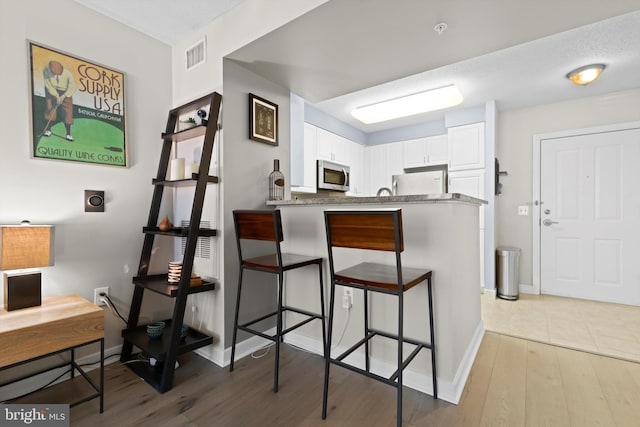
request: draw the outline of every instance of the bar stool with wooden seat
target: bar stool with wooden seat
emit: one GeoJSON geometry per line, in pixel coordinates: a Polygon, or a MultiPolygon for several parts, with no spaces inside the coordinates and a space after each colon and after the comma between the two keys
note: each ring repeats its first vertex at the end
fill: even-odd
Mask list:
{"type": "Polygon", "coordinates": [[[230,367],[233,372],[237,333],[239,329],[275,342],[275,362],[273,391],[278,392],[278,379],[280,344],[283,340],[284,335],[316,319],[322,322],[323,348],[326,348],[325,314],[324,305],[322,271],[323,258],[296,254],[282,253],[280,245],[283,240],[283,233],[280,210],[235,210],[233,212],[240,265],[236,305],[234,319],[234,326],[230,367]],[[239,325],[239,315],[243,275],[244,269],[259,271],[277,275],[278,279],[277,310],[239,325]],[[320,300],[320,314],[318,314],[283,304],[283,294],[284,272],[312,265],[317,265],[319,274],[320,300]],[[245,241],[252,240],[273,242],[275,247],[275,253],[247,259],[243,257],[241,240],[245,241]],[[268,335],[250,327],[257,323],[274,316],[276,317],[276,335],[268,335]],[[283,330],[283,314],[287,310],[306,316],[303,320],[283,330]]]}
{"type": "Polygon", "coordinates": [[[402,267],[401,254],[404,250],[401,209],[393,210],[377,210],[351,211],[345,210],[325,211],[325,220],[329,259],[331,285],[327,345],[326,350],[322,418],[326,418],[328,395],[330,365],[334,364],[393,386],[397,388],[397,425],[402,426],[402,401],[403,371],[422,349],[429,349],[431,353],[433,392],[433,397],[437,400],[436,360],[431,278],[432,274],[431,270],[402,267]],[[364,338],[337,357],[332,357],[330,353],[336,285],[362,289],[364,294],[364,338]],[[430,330],[430,342],[428,343],[405,337],[403,330],[403,296],[406,291],[426,280],[428,301],[428,318],[430,330]],[[368,292],[377,292],[396,296],[398,300],[398,326],[397,335],[369,327],[369,303],[368,292]],[[397,341],[397,369],[389,378],[370,372],[369,342],[376,335],[397,341]],[[364,262],[337,272],[334,269],[334,256],[333,252],[335,247],[395,252],[395,265],[364,262]],[[365,369],[347,363],[343,360],[363,345],[365,349],[365,369]],[[407,358],[403,358],[403,343],[413,344],[415,348],[407,358]]]}

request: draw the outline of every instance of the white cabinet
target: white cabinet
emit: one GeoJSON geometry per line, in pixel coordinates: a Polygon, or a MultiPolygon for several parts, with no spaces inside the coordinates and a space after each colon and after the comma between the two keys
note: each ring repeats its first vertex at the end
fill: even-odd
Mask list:
{"type": "Polygon", "coordinates": [[[327,131],[321,128],[317,128],[317,157],[321,159],[333,161],[340,163],[345,163],[345,145],[346,139],[336,134],[327,131]]]}
{"type": "Polygon", "coordinates": [[[365,162],[367,163],[368,187],[368,195],[375,196],[378,190],[384,187],[392,189],[392,175],[403,173],[403,147],[402,142],[371,146],[366,148],[365,162]]]}
{"type": "MultiPolygon", "coordinates": [[[[475,169],[477,170],[454,171],[448,173],[449,184],[448,193],[459,193],[478,198],[484,200],[484,191],[485,173],[484,169],[475,169]]],[[[479,278],[481,287],[485,286],[484,273],[484,235],[485,231],[484,222],[484,205],[479,207],[479,222],[478,226],[480,239],[480,278],[479,278]]]]}
{"type": "Polygon", "coordinates": [[[473,124],[448,128],[449,171],[473,169],[481,169],[485,167],[485,136],[484,123],[477,123],[473,124]]]}
{"type": "Polygon", "coordinates": [[[347,195],[353,196],[366,194],[364,178],[365,178],[364,168],[365,147],[362,145],[348,140],[345,144],[345,164],[350,167],[350,191],[347,192],[347,195]]]}
{"type": "Polygon", "coordinates": [[[305,122],[304,127],[304,187],[309,189],[315,192],[316,188],[316,155],[315,157],[317,140],[316,127],[305,122]]]}
{"type": "Polygon", "coordinates": [[[317,159],[321,159],[333,161],[350,166],[350,188],[349,195],[360,195],[365,193],[365,147],[336,134],[327,131],[309,123],[304,122],[303,158],[303,182],[292,186],[291,191],[296,192],[317,192],[317,159]]]}
{"type": "Polygon", "coordinates": [[[403,143],[403,166],[407,169],[434,165],[443,164],[447,164],[448,160],[448,135],[439,135],[428,137],[405,141],[403,143]]]}
{"type": "MultiPolygon", "coordinates": [[[[448,193],[458,193],[463,194],[484,200],[484,195],[485,173],[484,169],[476,169],[478,170],[456,171],[448,172],[448,193]]],[[[484,229],[484,206],[480,206],[480,213],[479,228],[484,229]]]]}
{"type": "Polygon", "coordinates": [[[378,189],[384,187],[391,188],[391,178],[386,179],[386,147],[383,145],[379,145],[375,146],[366,147],[366,154],[365,158],[368,166],[368,195],[375,195],[378,189]]]}
{"type": "Polygon", "coordinates": [[[316,163],[317,127],[308,123],[304,123],[304,131],[302,164],[297,163],[291,165],[292,173],[294,168],[301,168],[302,182],[292,183],[291,190],[295,192],[308,192],[312,193],[316,192],[316,163]]]}

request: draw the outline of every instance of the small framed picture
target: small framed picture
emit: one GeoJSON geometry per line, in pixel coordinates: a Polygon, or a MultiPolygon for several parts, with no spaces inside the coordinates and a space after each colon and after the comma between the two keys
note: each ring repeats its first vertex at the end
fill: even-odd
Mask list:
{"type": "Polygon", "coordinates": [[[266,143],[274,146],[278,146],[278,105],[251,93],[249,95],[249,117],[250,121],[249,138],[256,141],[266,143]]]}

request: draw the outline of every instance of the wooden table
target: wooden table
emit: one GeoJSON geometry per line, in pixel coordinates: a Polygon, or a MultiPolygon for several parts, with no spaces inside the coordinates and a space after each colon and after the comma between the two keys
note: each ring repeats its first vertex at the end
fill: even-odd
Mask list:
{"type": "Polygon", "coordinates": [[[104,383],[104,315],[102,309],[77,295],[42,298],[42,305],[8,312],[0,307],[0,371],[56,354],[69,351],[71,355],[70,361],[31,374],[0,385],[0,387],[50,370],[71,365],[71,377],[74,377],[76,370],[85,378],[96,392],[80,400],[71,403],[71,406],[99,397],[100,401],[100,412],[103,413],[104,383]],[[75,361],[75,349],[87,345],[100,342],[100,382],[99,387],[75,361]]]}

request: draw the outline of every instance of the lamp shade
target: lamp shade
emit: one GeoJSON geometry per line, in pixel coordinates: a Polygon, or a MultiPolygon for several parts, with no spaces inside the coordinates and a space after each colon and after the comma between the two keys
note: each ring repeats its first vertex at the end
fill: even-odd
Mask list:
{"type": "Polygon", "coordinates": [[[27,225],[29,226],[0,226],[0,270],[10,270],[50,266],[54,264],[54,227],[37,225],[35,226],[27,225]]]}

